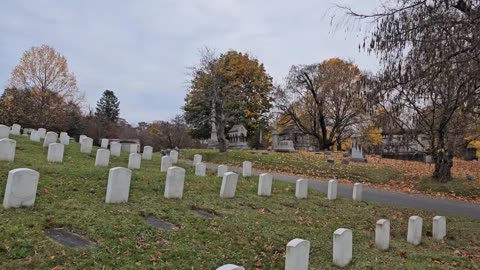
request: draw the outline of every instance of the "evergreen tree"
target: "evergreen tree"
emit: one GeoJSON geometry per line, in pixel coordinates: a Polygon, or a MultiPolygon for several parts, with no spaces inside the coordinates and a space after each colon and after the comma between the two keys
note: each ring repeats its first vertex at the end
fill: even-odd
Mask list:
{"type": "Polygon", "coordinates": [[[102,95],[100,99],[97,103],[96,112],[96,116],[104,117],[106,118],[111,122],[115,122],[118,120],[119,116],[119,110],[120,112],[119,105],[120,103],[112,90],[105,90],[102,95]]]}

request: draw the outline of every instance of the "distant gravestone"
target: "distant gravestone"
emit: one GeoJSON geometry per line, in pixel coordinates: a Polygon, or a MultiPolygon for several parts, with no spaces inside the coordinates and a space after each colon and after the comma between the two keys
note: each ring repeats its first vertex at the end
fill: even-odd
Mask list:
{"type": "Polygon", "coordinates": [[[82,139],[80,143],[81,143],[80,153],[86,153],[90,154],[92,150],[93,146],[93,139],[88,137],[86,137],[82,139]]]}
{"type": "Polygon", "coordinates": [[[110,169],[108,179],[107,189],[105,203],[121,203],[128,202],[129,193],[131,178],[132,171],[129,169],[121,167],[117,167],[110,169]]]}
{"type": "Polygon", "coordinates": [[[172,161],[170,157],[168,156],[163,156],[161,159],[161,172],[168,172],[168,170],[171,166],[172,168],[172,161]]]}
{"type": "Polygon", "coordinates": [[[10,128],[9,127],[4,125],[0,125],[0,139],[7,138],[9,138],[10,130],[10,128]]]}
{"type": "Polygon", "coordinates": [[[0,161],[14,161],[15,157],[15,155],[16,141],[8,138],[3,138],[5,139],[0,139],[0,161]]]}
{"type": "Polygon", "coordinates": [[[151,146],[145,146],[143,150],[142,157],[143,160],[152,160],[153,151],[153,147],[151,146]]]}
{"type": "Polygon", "coordinates": [[[414,245],[418,245],[421,243],[422,233],[423,220],[421,217],[417,216],[412,216],[409,218],[408,225],[407,242],[408,242],[414,245]]]}
{"type": "Polygon", "coordinates": [[[132,153],[138,153],[138,147],[139,145],[135,143],[131,144],[129,146],[129,151],[130,155],[132,153]]]}
{"type": "Polygon", "coordinates": [[[198,154],[195,154],[193,160],[193,165],[195,166],[197,163],[202,162],[202,155],[198,154]]]}
{"type": "Polygon", "coordinates": [[[96,157],[95,164],[96,167],[108,167],[109,164],[110,152],[108,149],[98,149],[96,153],[96,157]]]}
{"type": "Polygon", "coordinates": [[[340,228],[334,232],[333,241],[333,264],[340,267],[344,267],[350,263],[352,259],[352,232],[350,229],[340,228]]]}
{"type": "Polygon", "coordinates": [[[44,139],[46,135],[46,129],[44,128],[39,128],[38,130],[38,134],[41,139],[44,139]]]}
{"type": "Polygon", "coordinates": [[[107,149],[109,144],[109,140],[105,138],[104,138],[102,139],[101,140],[101,148],[107,149]]]}
{"type": "Polygon", "coordinates": [[[337,197],[337,190],[338,184],[337,180],[333,179],[330,179],[328,182],[328,187],[327,196],[328,200],[335,200],[337,197]]]}
{"type": "Polygon", "coordinates": [[[217,171],[217,176],[219,177],[223,177],[223,176],[227,171],[228,173],[228,166],[224,165],[219,165],[217,171]]]}
{"type": "MultiPolygon", "coordinates": [[[[167,173],[164,195],[165,198],[176,198],[181,199],[183,196],[184,183],[185,173],[185,169],[180,167],[172,167],[168,168],[167,173]]],[[[168,158],[170,157],[165,157],[168,158]]]]}
{"type": "Polygon", "coordinates": [[[375,239],[375,244],[378,249],[383,250],[388,250],[389,248],[390,236],[390,221],[386,219],[381,219],[376,222],[375,239]]]}
{"type": "Polygon", "coordinates": [[[292,240],[287,244],[286,251],[285,266],[285,270],[309,270],[309,262],[310,242],[302,239],[297,238],[292,240]]]}
{"type": "Polygon", "coordinates": [[[362,201],[363,185],[362,183],[355,183],[353,189],[352,199],[355,201],[362,201]]]}
{"type": "Polygon", "coordinates": [[[20,135],[21,127],[19,124],[13,124],[11,128],[10,134],[11,133],[13,135],[20,135]]]}
{"type": "Polygon", "coordinates": [[[63,162],[64,152],[64,145],[60,143],[51,143],[48,147],[47,161],[50,162],[58,163],[62,163],[63,162]]]}
{"type": "Polygon", "coordinates": [[[133,153],[129,154],[128,168],[131,169],[140,169],[141,161],[141,155],[137,153],[133,153]]]}
{"type": "Polygon", "coordinates": [[[40,142],[41,140],[39,133],[40,132],[36,130],[32,130],[30,134],[30,140],[36,142],[40,142]]]}
{"type": "Polygon", "coordinates": [[[54,132],[47,132],[43,143],[43,147],[47,147],[52,143],[56,143],[58,139],[58,134],[54,132]]]}
{"type": "Polygon", "coordinates": [[[178,163],[178,157],[179,155],[178,151],[174,150],[170,151],[170,155],[169,153],[171,160],[172,158],[172,163],[174,164],[178,163]]]}
{"type": "Polygon", "coordinates": [[[206,176],[206,164],[202,162],[198,163],[196,163],[195,168],[195,175],[200,176],[206,176]]]}
{"type": "Polygon", "coordinates": [[[259,177],[258,189],[258,193],[256,193],[260,196],[271,196],[272,185],[273,177],[271,174],[266,173],[262,173],[259,177]]]}
{"type": "Polygon", "coordinates": [[[110,151],[111,156],[114,156],[119,157],[121,154],[121,143],[117,142],[111,142],[110,145],[110,151]]]}
{"type": "Polygon", "coordinates": [[[36,195],[38,182],[40,174],[33,170],[25,168],[20,168],[9,171],[8,176],[3,204],[4,209],[23,207],[21,206],[29,207],[33,206],[35,202],[36,195]]]}
{"type": "Polygon", "coordinates": [[[216,270],[245,270],[245,268],[237,265],[231,264],[227,264],[225,265],[224,265],[220,267],[216,268],[216,270]]]}
{"type": "Polygon", "coordinates": [[[245,177],[251,176],[252,174],[252,163],[249,161],[245,161],[243,162],[242,171],[242,175],[245,177]]]}
{"type": "Polygon", "coordinates": [[[235,196],[236,188],[238,180],[238,174],[231,172],[226,172],[223,177],[222,182],[220,193],[220,197],[225,198],[234,198],[235,196]]]}
{"type": "Polygon", "coordinates": [[[446,235],[446,220],[445,216],[435,216],[433,219],[432,234],[433,238],[437,240],[443,240],[443,239],[446,235]]]}
{"type": "Polygon", "coordinates": [[[296,189],[295,194],[296,198],[300,199],[304,199],[307,198],[308,190],[308,180],[304,179],[298,179],[296,182],[296,189]]]}
{"type": "Polygon", "coordinates": [[[67,132],[61,132],[60,135],[60,143],[64,145],[69,145],[70,141],[70,137],[67,132]]]}

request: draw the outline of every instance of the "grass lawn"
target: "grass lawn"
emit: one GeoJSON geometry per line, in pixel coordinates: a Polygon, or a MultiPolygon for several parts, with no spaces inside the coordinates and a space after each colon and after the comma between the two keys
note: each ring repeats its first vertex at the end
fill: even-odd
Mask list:
{"type": "MultiPolygon", "coordinates": [[[[210,170],[207,177],[194,177],[192,167],[182,164],[187,170],[184,196],[182,200],[163,199],[165,173],[160,173],[160,158],[156,154],[153,161],[142,161],[142,169],[133,171],[129,203],[113,205],[104,203],[107,184],[108,168],[94,168],[95,154],[80,154],[78,144],[67,145],[64,164],[50,164],[46,162],[47,150],[23,137],[13,137],[17,140],[16,159],[14,163],[0,162],[0,195],[4,194],[8,171],[15,168],[25,167],[40,171],[40,180],[34,209],[0,209],[0,269],[213,269],[227,263],[242,265],[247,269],[283,269],[286,243],[295,237],[311,240],[310,269],[332,269],[332,239],[334,230],[341,227],[353,229],[353,261],[347,269],[477,269],[480,264],[480,222],[461,218],[447,217],[448,235],[444,241],[436,241],[431,238],[431,222],[434,214],[421,211],[388,207],[373,203],[354,203],[350,200],[340,199],[332,202],[319,192],[309,191],[309,199],[297,200],[294,196],[294,186],[274,181],[272,198],[257,197],[257,178],[240,176],[236,199],[220,199],[219,194],[221,180],[210,170]],[[87,249],[74,249],[61,246],[45,236],[44,230],[49,228],[64,228],[82,235],[95,242],[95,246],[87,249]],[[391,250],[383,252],[374,248],[375,221],[381,218],[388,218],[391,222],[391,250]],[[418,215],[424,218],[423,243],[419,246],[412,246],[406,242],[407,221],[410,215],[418,215]],[[171,231],[160,230],[145,223],[145,216],[153,216],[176,224],[178,229],[171,231]],[[217,213],[218,217],[207,219],[193,214],[193,208],[201,208],[217,213]]],[[[127,154],[123,152],[121,157],[111,157],[110,167],[127,166],[127,154]]]]}
{"type": "Polygon", "coordinates": [[[340,162],[343,158],[340,153],[335,153],[328,157],[335,159],[335,164],[331,168],[327,162],[328,155],[307,152],[285,153],[271,152],[267,155],[263,155],[261,151],[239,150],[230,150],[225,153],[220,153],[216,150],[206,149],[189,149],[182,150],[183,158],[192,159],[194,154],[202,154],[204,161],[241,167],[243,161],[247,160],[253,162],[253,167],[259,169],[320,178],[335,178],[352,182],[361,181],[380,188],[402,192],[411,193],[419,192],[437,196],[448,197],[471,201],[480,201],[480,166],[478,162],[469,162],[457,159],[454,160],[454,165],[452,169],[455,180],[446,184],[439,183],[429,178],[433,169],[433,165],[419,162],[387,159],[382,159],[377,156],[368,156],[369,163],[351,163],[347,165],[340,162]],[[477,181],[469,181],[464,178],[468,173],[477,177],[477,181]]]}

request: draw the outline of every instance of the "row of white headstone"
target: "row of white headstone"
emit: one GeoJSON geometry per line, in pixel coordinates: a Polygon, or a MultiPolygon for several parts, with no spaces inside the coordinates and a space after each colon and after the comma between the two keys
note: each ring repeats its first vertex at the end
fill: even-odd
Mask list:
{"type": "MultiPolygon", "coordinates": [[[[353,257],[353,237],[352,230],[344,228],[338,228],[333,234],[333,264],[340,267],[345,267],[350,263],[353,257]]],[[[308,270],[309,266],[310,245],[310,241],[297,238],[290,241],[287,245],[286,249],[285,270],[308,270]]],[[[383,251],[389,249],[390,235],[390,222],[384,218],[376,222],[375,239],[375,246],[383,251]]],[[[413,215],[409,220],[408,226],[407,241],[417,246],[421,242],[422,228],[422,218],[413,215]]],[[[446,220],[444,216],[437,216],[433,218],[433,238],[437,240],[442,240],[446,235],[446,220]]],[[[227,264],[216,269],[219,270],[245,270],[240,266],[232,264],[227,264]]]]}

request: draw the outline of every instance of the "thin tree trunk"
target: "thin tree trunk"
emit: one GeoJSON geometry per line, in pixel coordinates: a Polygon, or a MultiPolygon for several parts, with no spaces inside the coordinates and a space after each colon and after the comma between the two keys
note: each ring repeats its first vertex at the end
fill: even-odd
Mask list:
{"type": "Polygon", "coordinates": [[[444,131],[438,131],[438,146],[435,151],[435,167],[433,175],[433,178],[440,182],[444,183],[452,180],[451,169],[453,165],[453,154],[448,151],[445,147],[445,142],[444,131]]]}
{"type": "Polygon", "coordinates": [[[217,115],[218,113],[216,120],[218,143],[218,148],[220,152],[226,152],[227,150],[227,140],[225,134],[225,116],[223,110],[221,111],[217,111],[217,115]]]}

